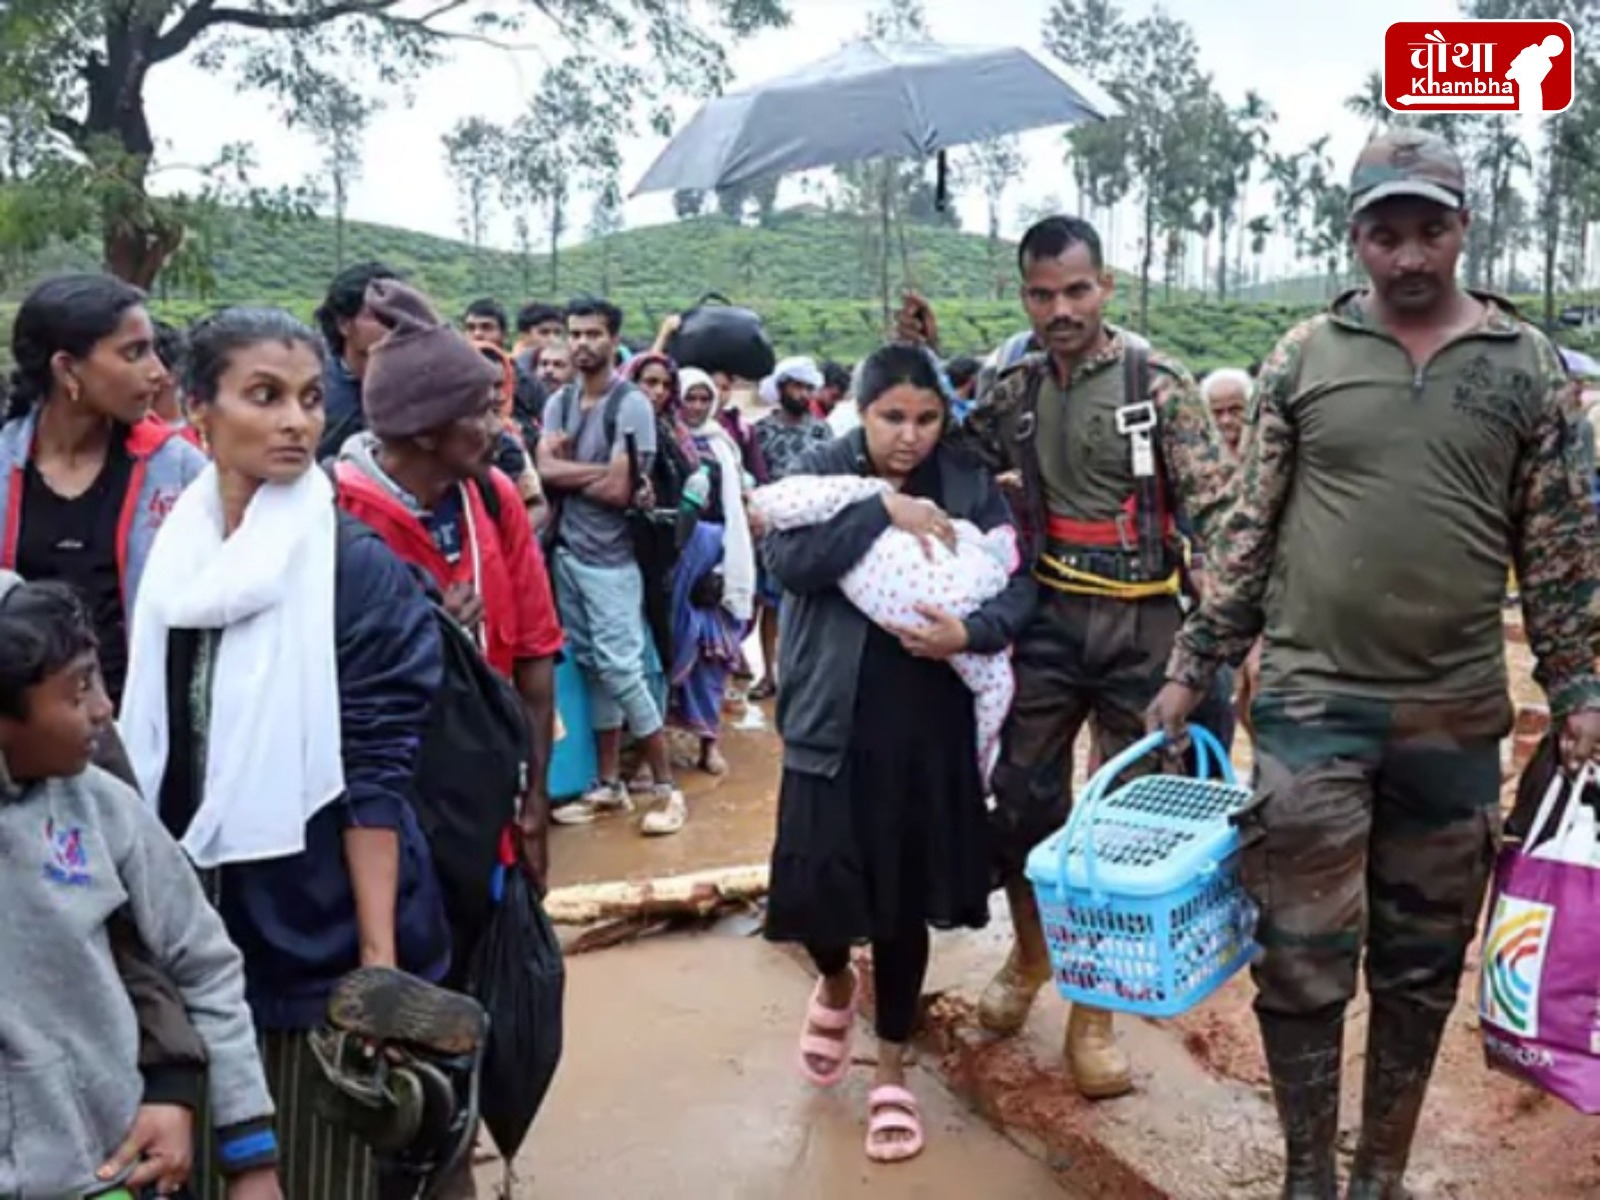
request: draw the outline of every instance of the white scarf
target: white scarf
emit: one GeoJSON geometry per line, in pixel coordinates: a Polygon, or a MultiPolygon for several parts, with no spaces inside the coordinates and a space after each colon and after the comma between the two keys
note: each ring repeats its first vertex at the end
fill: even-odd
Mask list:
{"type": "Polygon", "coordinates": [[[157,807],[168,754],[167,650],[170,630],[221,630],[211,688],[203,792],[181,845],[201,869],[234,863],[292,856],[304,850],[307,821],[345,791],[334,623],[337,517],[331,485],[323,471],[313,468],[291,484],[263,484],[252,498],[236,531],[226,538],[217,468],[209,464],[177,501],[154,540],[131,621],[129,667],[119,728],[146,803],[157,807]]]}
{"type": "Polygon", "coordinates": [[[721,481],[721,506],[724,518],[723,606],[738,621],[747,622],[753,617],[756,574],[754,545],[744,505],[742,457],[733,439],[717,419],[722,402],[713,380],[705,372],[695,368],[683,368],[679,374],[679,396],[684,397],[693,386],[707,388],[714,400],[701,426],[688,428],[692,436],[705,439],[719,462],[721,481]]]}

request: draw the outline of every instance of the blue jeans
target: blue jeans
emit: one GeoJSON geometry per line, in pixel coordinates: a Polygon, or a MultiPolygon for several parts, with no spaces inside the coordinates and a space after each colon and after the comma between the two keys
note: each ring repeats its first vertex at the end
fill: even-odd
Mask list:
{"type": "Polygon", "coordinates": [[[637,740],[649,737],[663,728],[663,713],[649,687],[646,670],[646,631],[643,610],[643,581],[638,566],[598,567],[582,563],[566,549],[557,549],[554,558],[555,589],[559,612],[572,655],[582,671],[589,696],[592,725],[597,732],[611,732],[626,727],[637,740]]]}

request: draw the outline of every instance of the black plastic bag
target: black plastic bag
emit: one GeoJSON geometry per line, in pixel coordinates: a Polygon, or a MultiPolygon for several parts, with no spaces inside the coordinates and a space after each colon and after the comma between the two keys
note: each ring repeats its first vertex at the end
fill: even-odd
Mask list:
{"type": "Polygon", "coordinates": [[[765,378],[775,370],[776,356],[760,316],[752,310],[731,305],[726,298],[716,293],[707,293],[694,307],[682,314],[680,327],[667,344],[666,351],[680,367],[693,366],[711,373],[723,372],[738,378],[754,381],[765,378]]]}
{"type": "Polygon", "coordinates": [[[562,1053],[565,972],[563,955],[553,927],[519,869],[503,867],[497,875],[499,897],[488,928],[473,957],[467,989],[488,1012],[490,1026],[480,1085],[480,1114],[503,1159],[510,1164],[523,1143],[556,1072],[562,1053]]]}

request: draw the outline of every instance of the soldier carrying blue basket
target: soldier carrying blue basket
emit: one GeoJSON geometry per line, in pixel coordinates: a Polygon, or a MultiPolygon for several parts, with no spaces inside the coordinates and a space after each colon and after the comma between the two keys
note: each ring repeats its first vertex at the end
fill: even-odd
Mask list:
{"type": "Polygon", "coordinates": [[[1240,662],[1262,631],[1261,690],[1253,710],[1258,768],[1256,799],[1241,819],[1243,882],[1260,909],[1256,1007],[1288,1155],[1284,1198],[1329,1200],[1336,1195],[1335,1159],[1344,1019],[1364,950],[1371,1004],[1361,1131],[1347,1196],[1352,1200],[1389,1200],[1406,1195],[1402,1182],[1429,1078],[1477,923],[1499,833],[1500,742],[1512,725],[1501,613],[1509,567],[1515,566],[1529,639],[1569,769],[1592,758],[1600,741],[1600,681],[1595,676],[1594,551],[1599,534],[1572,419],[1564,409],[1565,373],[1551,343],[1498,297],[1461,291],[1455,275],[1468,221],[1462,163],[1444,140],[1412,129],[1382,134],[1361,152],[1352,180],[1351,244],[1372,282],[1288,333],[1265,364],[1251,408],[1240,497],[1210,548],[1211,588],[1182,631],[1149,722],[1178,737],[1219,664],[1240,662]]]}

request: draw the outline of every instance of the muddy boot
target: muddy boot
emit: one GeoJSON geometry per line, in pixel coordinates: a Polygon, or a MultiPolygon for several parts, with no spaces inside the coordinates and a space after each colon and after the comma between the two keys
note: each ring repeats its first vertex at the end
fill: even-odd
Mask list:
{"type": "Polygon", "coordinates": [[[1259,1013],[1258,1017],[1277,1110],[1285,1141],[1286,1163],[1282,1200],[1337,1200],[1335,1149],[1338,1125],[1344,1018],[1342,1006],[1334,1014],[1306,1017],[1259,1013]]]}
{"type": "Polygon", "coordinates": [[[1005,963],[982,994],[978,1011],[979,1023],[985,1030],[1005,1036],[1014,1035],[1022,1029],[1038,991],[1053,977],[1036,899],[1026,879],[1014,878],[1006,881],[1005,887],[1014,931],[1012,948],[1005,963]]]}
{"type": "Polygon", "coordinates": [[[1402,1181],[1448,1012],[1431,1009],[1396,995],[1386,994],[1371,996],[1361,1135],[1352,1170],[1348,1195],[1351,1200],[1408,1200],[1402,1181]]]}
{"type": "Polygon", "coordinates": [[[1065,1036],[1064,1054],[1079,1093],[1089,1099],[1109,1099],[1127,1094],[1133,1088],[1130,1059],[1116,1042],[1113,1026],[1113,1014],[1107,1010],[1089,1007],[1081,1004],[1073,1004],[1065,1036]]]}

